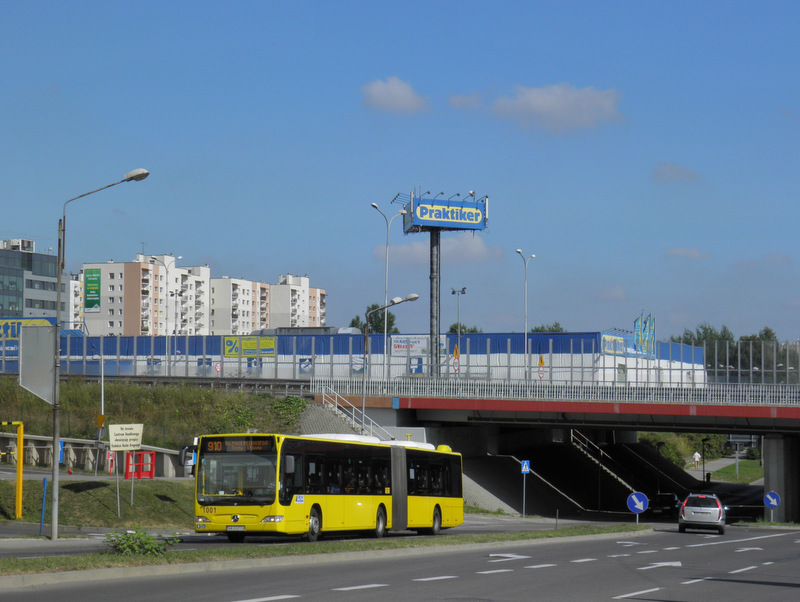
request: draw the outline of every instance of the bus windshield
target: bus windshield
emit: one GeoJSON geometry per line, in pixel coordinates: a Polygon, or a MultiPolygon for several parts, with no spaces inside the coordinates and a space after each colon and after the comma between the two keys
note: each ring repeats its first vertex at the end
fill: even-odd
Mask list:
{"type": "Polygon", "coordinates": [[[275,503],[277,455],[275,449],[274,438],[242,436],[240,437],[209,437],[203,439],[198,456],[197,500],[200,505],[269,505],[275,503]]]}

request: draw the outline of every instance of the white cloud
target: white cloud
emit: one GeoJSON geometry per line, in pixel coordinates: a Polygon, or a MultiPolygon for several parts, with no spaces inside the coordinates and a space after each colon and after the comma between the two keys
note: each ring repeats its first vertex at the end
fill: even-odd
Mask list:
{"type": "Polygon", "coordinates": [[[450,95],[449,100],[450,106],[457,109],[474,109],[480,107],[481,101],[480,97],[476,94],[470,95],[450,95]]]}
{"type": "Polygon", "coordinates": [[[667,255],[673,257],[677,257],[694,260],[712,259],[712,254],[707,252],[703,252],[694,247],[690,248],[680,247],[675,248],[672,248],[667,251],[667,255]]]}
{"type": "Polygon", "coordinates": [[[621,94],[613,89],[603,91],[590,87],[579,89],[567,83],[563,83],[540,88],[527,88],[523,86],[517,86],[515,96],[500,98],[494,102],[493,108],[496,115],[526,127],[532,125],[557,133],[591,128],[602,122],[610,122],[622,119],[617,107],[621,94]]]}
{"type": "Polygon", "coordinates": [[[690,168],[673,163],[667,162],[663,162],[654,169],[652,176],[653,180],[660,182],[703,182],[703,177],[690,168]]]}
{"type": "Polygon", "coordinates": [[[363,99],[363,105],[376,110],[397,113],[410,113],[422,111],[428,109],[428,104],[420,95],[416,93],[411,85],[395,76],[391,76],[384,80],[376,80],[367,84],[362,87],[363,99]]]}
{"type": "MultiPolygon", "coordinates": [[[[441,238],[441,258],[443,264],[453,265],[478,262],[502,258],[503,254],[502,250],[496,247],[488,247],[481,236],[474,236],[470,233],[461,233],[456,236],[441,238]]],[[[389,246],[389,260],[392,265],[428,265],[430,258],[430,245],[428,236],[422,234],[419,239],[407,244],[389,246]]],[[[373,259],[384,261],[385,246],[381,245],[373,248],[373,259]]]]}
{"type": "Polygon", "coordinates": [[[620,302],[627,300],[628,296],[627,292],[620,285],[616,285],[610,288],[602,289],[599,293],[599,298],[601,301],[620,302]]]}

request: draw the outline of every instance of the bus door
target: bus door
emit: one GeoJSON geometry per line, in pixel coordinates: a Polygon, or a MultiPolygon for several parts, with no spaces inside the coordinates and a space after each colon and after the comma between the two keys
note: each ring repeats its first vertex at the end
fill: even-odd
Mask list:
{"type": "Polygon", "coordinates": [[[397,447],[393,446],[391,449],[391,481],[392,503],[392,530],[406,530],[408,523],[407,477],[406,449],[402,447],[397,447]]]}

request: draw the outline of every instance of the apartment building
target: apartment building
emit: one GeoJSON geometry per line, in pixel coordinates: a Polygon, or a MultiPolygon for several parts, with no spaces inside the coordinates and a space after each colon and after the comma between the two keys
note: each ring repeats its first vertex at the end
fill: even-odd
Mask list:
{"type": "MultiPolygon", "coordinates": [[[[56,312],[57,257],[50,254],[36,253],[34,241],[25,239],[10,239],[0,241],[0,318],[29,318],[54,317],[56,312]]],[[[62,295],[62,319],[65,315],[66,299],[62,295]]]]}
{"type": "MultiPolygon", "coordinates": [[[[277,284],[230,278],[211,278],[209,266],[178,266],[181,256],[137,254],[133,262],[84,263],[81,273],[62,278],[61,320],[64,328],[80,330],[94,336],[101,336],[247,334],[268,328],[326,326],[326,295],[323,289],[310,288],[308,276],[281,275],[277,284]]],[[[0,318],[55,317],[57,275],[57,256],[36,253],[34,241],[22,239],[0,241],[0,318]]]]}
{"type": "Polygon", "coordinates": [[[209,290],[210,270],[207,266],[177,267],[177,258],[172,255],[147,255],[137,254],[135,262],[122,262],[88,263],[83,265],[82,309],[85,331],[92,335],[117,335],[122,336],[145,335],[209,335],[209,290]]]}
{"type": "Polygon", "coordinates": [[[270,286],[270,327],[301,327],[326,326],[326,293],[324,289],[317,289],[309,287],[309,280],[307,276],[295,276],[289,274],[280,276],[278,284],[270,286]]]}

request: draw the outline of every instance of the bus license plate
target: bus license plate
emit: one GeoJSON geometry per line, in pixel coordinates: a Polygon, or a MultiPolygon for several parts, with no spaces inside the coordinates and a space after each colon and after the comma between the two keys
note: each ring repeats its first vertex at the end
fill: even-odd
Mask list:
{"type": "Polygon", "coordinates": [[[226,531],[230,532],[233,531],[233,532],[240,531],[245,531],[245,526],[243,525],[236,525],[232,526],[226,526],[226,531]]]}

